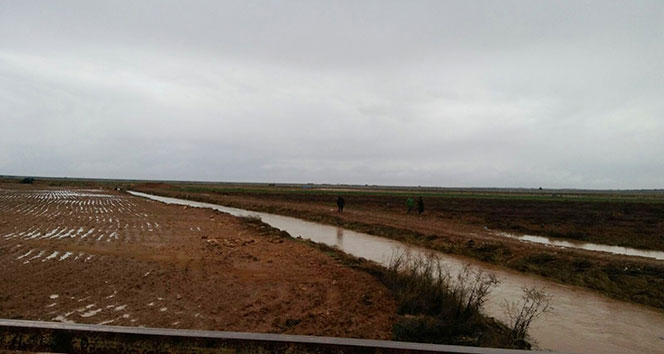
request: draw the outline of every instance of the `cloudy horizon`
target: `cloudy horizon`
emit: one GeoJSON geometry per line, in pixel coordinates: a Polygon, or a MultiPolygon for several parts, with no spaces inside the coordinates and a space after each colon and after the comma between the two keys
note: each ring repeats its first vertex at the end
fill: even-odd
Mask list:
{"type": "Polygon", "coordinates": [[[664,1],[572,1],[550,2],[518,1],[302,1],[266,2],[170,1],[112,2],[64,1],[0,1],[0,122],[4,135],[0,143],[0,175],[24,175],[135,179],[474,187],[524,187],[614,189],[664,188],[664,1]]]}

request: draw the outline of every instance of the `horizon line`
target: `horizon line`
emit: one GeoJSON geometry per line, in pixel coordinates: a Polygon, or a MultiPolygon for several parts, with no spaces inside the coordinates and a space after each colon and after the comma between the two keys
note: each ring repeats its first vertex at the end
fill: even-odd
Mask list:
{"type": "Polygon", "coordinates": [[[602,189],[586,188],[568,187],[546,188],[542,186],[534,187],[488,187],[484,186],[462,187],[420,185],[393,185],[371,184],[349,183],[311,182],[280,182],[258,181],[225,181],[203,180],[161,179],[125,178],[91,177],[46,176],[26,175],[0,175],[0,178],[4,178],[17,179],[31,177],[36,179],[55,180],[65,179],[70,180],[120,182],[135,182],[188,183],[243,185],[241,184],[252,185],[309,186],[335,186],[358,187],[385,188],[431,189],[464,190],[521,190],[544,191],[616,191],[620,192],[641,191],[664,192],[664,188],[632,188],[622,189],[618,188],[602,189]]]}

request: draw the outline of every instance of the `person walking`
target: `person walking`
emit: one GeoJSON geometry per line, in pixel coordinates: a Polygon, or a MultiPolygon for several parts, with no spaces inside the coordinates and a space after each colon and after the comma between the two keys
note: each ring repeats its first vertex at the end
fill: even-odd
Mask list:
{"type": "Polygon", "coordinates": [[[422,214],[424,210],[424,205],[423,198],[420,196],[417,202],[418,208],[418,214],[422,214]]]}
{"type": "Polygon", "coordinates": [[[409,215],[412,210],[414,205],[414,201],[412,197],[409,197],[406,202],[407,210],[407,215],[408,213],[409,215]]]}
{"type": "Polygon", "coordinates": [[[338,211],[339,213],[343,212],[343,211],[345,204],[345,199],[340,196],[339,195],[336,202],[338,207],[338,211]]]}

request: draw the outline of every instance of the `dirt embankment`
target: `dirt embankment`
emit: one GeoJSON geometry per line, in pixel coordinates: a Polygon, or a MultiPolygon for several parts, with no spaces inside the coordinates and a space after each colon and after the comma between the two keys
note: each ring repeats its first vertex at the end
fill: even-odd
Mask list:
{"type": "Polygon", "coordinates": [[[0,190],[0,286],[0,316],[7,318],[118,325],[300,334],[383,339],[391,338],[396,315],[396,305],[388,290],[367,273],[349,268],[306,245],[280,236],[268,227],[209,210],[171,206],[114,192],[25,188],[15,189],[9,185],[1,185],[0,190]]]}
{"type": "MultiPolygon", "coordinates": [[[[581,250],[552,248],[497,236],[484,228],[487,215],[504,215],[495,217],[506,222],[532,223],[525,210],[539,208],[538,201],[498,201],[470,200],[442,208],[445,200],[425,199],[426,210],[423,215],[406,215],[402,198],[391,196],[347,196],[345,213],[337,213],[334,203],[335,197],[328,194],[303,193],[250,193],[244,192],[196,193],[176,187],[147,188],[143,187],[136,190],[163,195],[218,203],[225,205],[298,217],[313,221],[342,226],[351,229],[392,238],[445,252],[469,256],[491,263],[504,265],[511,268],[548,277],[560,282],[594,289],[612,297],[664,308],[664,264],[660,261],[613,255],[581,250]]],[[[655,231],[662,225],[661,218],[655,216],[660,205],[645,205],[639,206],[630,206],[635,222],[623,222],[623,226],[616,226],[612,233],[626,239],[626,234],[656,218],[655,231]]],[[[572,231],[581,218],[575,216],[568,219],[564,216],[574,214],[575,209],[581,216],[590,213],[603,213],[601,204],[593,205],[562,202],[565,212],[552,212],[551,220],[543,224],[564,225],[572,231]]],[[[541,210],[533,213],[543,216],[555,202],[543,202],[541,210]]],[[[612,227],[610,223],[598,227],[591,232],[597,236],[603,228],[612,227]]],[[[651,245],[658,245],[657,241],[647,241],[651,245]]],[[[653,239],[657,238],[652,231],[650,235],[653,239]]]]}

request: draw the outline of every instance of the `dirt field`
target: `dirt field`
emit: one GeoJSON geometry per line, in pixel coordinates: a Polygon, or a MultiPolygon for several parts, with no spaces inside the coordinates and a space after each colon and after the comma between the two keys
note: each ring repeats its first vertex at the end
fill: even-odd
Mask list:
{"type": "Polygon", "coordinates": [[[311,192],[303,193],[284,192],[258,193],[249,191],[223,190],[216,192],[196,192],[187,187],[163,185],[140,185],[136,188],[145,192],[215,202],[224,205],[288,215],[388,237],[451,253],[461,254],[526,272],[542,275],[561,282],[593,289],[613,297],[664,308],[664,262],[647,259],[580,250],[553,248],[498,236],[486,227],[509,231],[552,227],[557,230],[567,229],[569,234],[582,233],[594,241],[604,232],[608,235],[616,235],[613,240],[641,239],[646,241],[620,242],[632,245],[648,245],[653,249],[660,249],[664,235],[664,217],[660,213],[664,206],[656,203],[586,202],[576,203],[543,201],[425,198],[426,211],[421,215],[405,215],[404,197],[385,195],[346,195],[346,210],[341,214],[336,212],[335,194],[311,192]],[[614,215],[614,221],[603,222],[607,215],[614,215]],[[637,232],[642,228],[650,231],[643,233],[637,232]]]}
{"type": "Polygon", "coordinates": [[[206,210],[166,205],[117,192],[94,190],[41,188],[6,184],[0,186],[0,307],[0,316],[7,318],[137,326],[263,332],[389,339],[396,314],[394,301],[386,289],[368,274],[341,265],[317,250],[287,238],[257,223],[206,210]]]}

